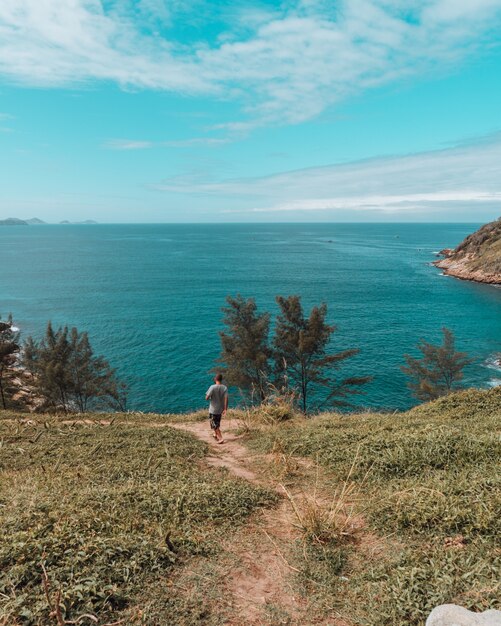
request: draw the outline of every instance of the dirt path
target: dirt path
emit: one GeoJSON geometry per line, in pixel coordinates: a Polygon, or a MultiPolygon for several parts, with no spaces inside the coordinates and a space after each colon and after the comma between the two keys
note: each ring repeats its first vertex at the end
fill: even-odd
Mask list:
{"type": "MultiPolygon", "coordinates": [[[[192,433],[199,439],[207,443],[213,451],[206,459],[208,464],[215,467],[225,467],[234,475],[254,483],[262,484],[255,472],[249,468],[248,464],[249,458],[249,451],[239,442],[240,437],[233,432],[225,432],[225,444],[217,444],[210,431],[206,422],[189,422],[191,423],[170,424],[172,427],[192,433]]],[[[239,426],[236,422],[234,426],[239,426]]]]}
{"type": "MultiPolygon", "coordinates": [[[[232,607],[233,618],[228,624],[295,624],[302,623],[299,617],[305,607],[305,601],[296,595],[290,582],[295,569],[288,564],[280,546],[294,539],[297,532],[293,525],[292,512],[285,498],[274,509],[261,511],[245,528],[229,540],[223,541],[227,566],[224,576],[224,592],[232,607]]],[[[225,431],[225,444],[217,444],[209,431],[207,423],[190,422],[171,426],[191,433],[210,446],[211,453],[206,459],[210,466],[227,468],[234,475],[256,484],[273,488],[283,496],[283,491],[269,482],[256,468],[256,459],[241,442],[241,437],[231,431],[225,431]]],[[[236,428],[236,422],[231,425],[236,428]]]]}

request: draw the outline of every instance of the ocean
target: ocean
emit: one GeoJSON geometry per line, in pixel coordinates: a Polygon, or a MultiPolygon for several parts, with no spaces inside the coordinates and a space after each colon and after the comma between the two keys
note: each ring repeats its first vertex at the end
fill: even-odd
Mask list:
{"type": "Polygon", "coordinates": [[[438,342],[444,325],[456,333],[458,347],[477,359],[466,373],[465,384],[485,388],[501,383],[501,375],[494,356],[501,351],[501,288],[448,278],[429,264],[441,248],[453,247],[480,224],[328,224],[120,225],[55,225],[0,228],[0,314],[12,313],[23,335],[41,336],[48,319],[56,325],[66,324],[88,332],[96,352],[105,356],[129,385],[129,409],[171,413],[204,407],[204,394],[211,381],[210,371],[219,353],[222,307],[228,294],[255,298],[260,309],[276,312],[275,295],[300,294],[306,309],[325,300],[329,310],[329,320],[339,326],[332,343],[335,350],[356,346],[362,351],[343,368],[342,375],[371,375],[375,377],[356,402],[365,407],[403,409],[415,404],[406,387],[406,380],[400,369],[404,353],[413,353],[420,338],[438,342]]]}

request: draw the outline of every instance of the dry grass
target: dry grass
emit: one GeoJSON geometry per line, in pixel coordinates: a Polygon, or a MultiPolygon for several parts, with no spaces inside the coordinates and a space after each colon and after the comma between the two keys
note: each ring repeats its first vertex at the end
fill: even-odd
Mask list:
{"type": "Polygon", "coordinates": [[[160,581],[168,581],[179,566],[198,556],[209,558],[218,553],[220,536],[244,522],[252,511],[275,501],[274,494],[233,478],[225,471],[204,468],[205,445],[186,434],[147,419],[131,424],[131,416],[100,416],[85,423],[45,417],[28,420],[9,414],[0,419],[0,617],[5,624],[42,625],[78,624],[135,623],[131,611],[147,624],[186,623],[207,623],[207,612],[182,595],[159,606],[151,597],[160,581]]]}
{"type": "Polygon", "coordinates": [[[309,537],[308,548],[297,546],[295,565],[302,569],[299,586],[305,590],[319,615],[330,607],[357,624],[421,626],[434,605],[450,602],[461,604],[473,610],[499,608],[501,557],[497,544],[501,531],[501,483],[500,460],[501,387],[488,391],[469,390],[419,407],[403,414],[324,415],[310,420],[298,420],[252,435],[249,444],[265,453],[279,448],[285,456],[290,453],[310,458],[323,466],[334,482],[329,497],[316,495],[313,482],[310,491],[289,497],[304,536],[309,537]],[[349,534],[352,521],[357,529],[360,513],[364,513],[365,521],[357,543],[343,542],[345,525],[349,534]],[[364,539],[368,535],[377,548],[366,553],[364,539]]]}
{"type": "MultiPolygon", "coordinates": [[[[218,559],[221,533],[232,543],[235,529],[248,519],[249,513],[276,500],[270,492],[231,478],[226,471],[208,472],[204,464],[205,445],[166,425],[185,417],[127,414],[114,416],[90,415],[78,421],[0,413],[0,626],[81,624],[222,625],[236,619],[230,606],[218,605],[218,576],[211,571],[218,559]],[[191,578],[187,574],[196,560],[199,576],[191,578]]],[[[501,388],[485,392],[469,390],[401,414],[324,415],[311,419],[268,420],[258,410],[249,412],[246,442],[262,453],[273,477],[282,483],[294,532],[280,532],[278,547],[308,608],[302,623],[347,623],[363,626],[421,626],[434,605],[453,601],[476,611],[496,607],[499,601],[501,477],[499,465],[500,449],[501,388]]],[[[275,607],[269,607],[269,623],[292,623],[275,607]]],[[[257,533],[253,524],[242,528],[242,533],[257,533]]],[[[191,419],[206,419],[204,411],[191,419]]],[[[242,424],[242,414],[232,413],[242,424]]]]}
{"type": "Polygon", "coordinates": [[[288,452],[278,439],[274,443],[270,453],[271,464],[275,479],[281,482],[295,478],[298,474],[300,469],[300,463],[293,450],[288,452]]]}
{"type": "Polygon", "coordinates": [[[341,481],[326,495],[325,488],[320,489],[318,466],[315,482],[307,493],[303,490],[298,494],[292,495],[283,484],[281,486],[292,507],[297,520],[297,526],[306,540],[315,542],[321,545],[330,544],[342,544],[348,540],[352,540],[360,529],[360,518],[362,511],[362,502],[361,485],[354,483],[351,478],[358,459],[355,458],[346,479],[341,481]]]}

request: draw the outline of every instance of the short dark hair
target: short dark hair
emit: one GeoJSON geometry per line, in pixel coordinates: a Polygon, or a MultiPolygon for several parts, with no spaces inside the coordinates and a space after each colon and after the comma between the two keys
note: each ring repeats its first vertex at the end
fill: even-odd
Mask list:
{"type": "Polygon", "coordinates": [[[216,373],[215,380],[218,382],[222,382],[223,378],[223,374],[219,373],[217,375],[216,373]]]}

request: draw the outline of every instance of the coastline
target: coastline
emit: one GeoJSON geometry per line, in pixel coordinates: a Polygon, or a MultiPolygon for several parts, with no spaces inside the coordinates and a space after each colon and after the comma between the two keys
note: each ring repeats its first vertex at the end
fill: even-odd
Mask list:
{"type": "Polygon", "coordinates": [[[441,251],[439,255],[446,257],[432,262],[435,267],[442,269],[444,274],[450,276],[464,280],[493,285],[501,285],[501,274],[486,273],[482,270],[473,270],[468,267],[468,262],[473,260],[467,255],[459,259],[454,258],[454,251],[446,249],[441,251]]]}

